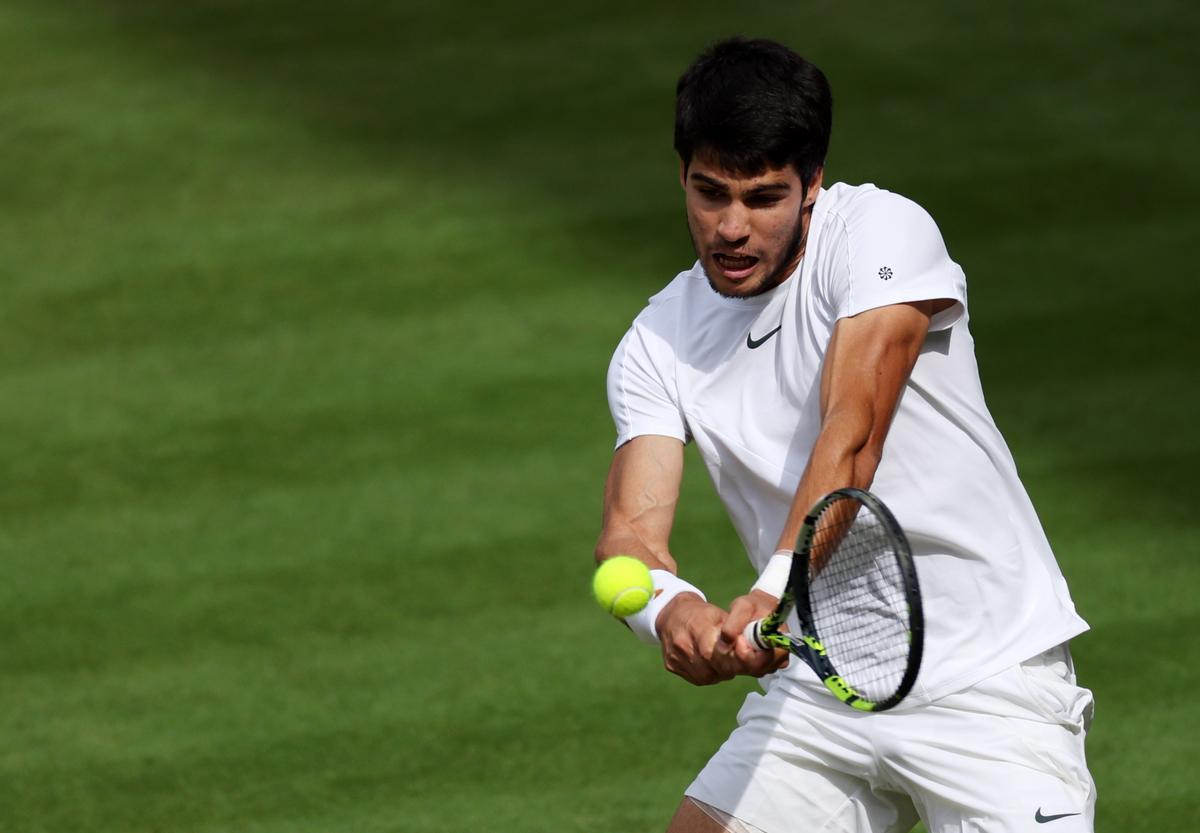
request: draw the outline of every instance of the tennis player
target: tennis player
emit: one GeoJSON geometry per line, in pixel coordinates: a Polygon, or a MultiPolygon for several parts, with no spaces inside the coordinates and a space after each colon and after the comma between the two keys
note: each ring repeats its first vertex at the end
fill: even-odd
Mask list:
{"type": "Polygon", "coordinates": [[[665,668],[698,686],[745,674],[762,677],[763,693],[749,694],[730,736],[690,785],[669,829],[671,833],[847,831],[908,831],[920,817],[931,831],[1092,831],[1095,788],[1083,755],[1093,698],[1076,681],[1067,642],[1085,629],[1005,443],[985,406],[968,325],[967,285],[932,218],[913,201],[871,185],[830,184],[822,176],[833,116],[830,88],[819,68],[772,41],[735,39],[718,43],[699,57],[678,82],[675,141],[696,263],[652,298],[621,341],[609,367],[608,394],[617,432],[596,559],[626,552],[651,566],[657,597],[626,624],[646,641],[661,645],[665,668]],[[807,508],[825,493],[846,485],[871,489],[891,508],[912,542],[926,612],[925,656],[916,686],[899,708],[877,715],[850,710],[820,685],[804,663],[754,649],[741,634],[747,623],[772,611],[785,583],[788,556],[807,508]],[[694,442],[760,580],[725,610],[683,579],[669,544],[687,442],[694,442]]]}

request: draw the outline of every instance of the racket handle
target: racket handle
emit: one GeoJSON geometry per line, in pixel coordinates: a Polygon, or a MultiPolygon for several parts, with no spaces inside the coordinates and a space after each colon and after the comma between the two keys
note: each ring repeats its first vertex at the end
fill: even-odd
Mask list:
{"type": "Polygon", "coordinates": [[[743,632],[743,635],[751,645],[755,646],[760,650],[766,651],[770,648],[761,640],[761,628],[763,621],[760,619],[749,622],[743,632]]]}

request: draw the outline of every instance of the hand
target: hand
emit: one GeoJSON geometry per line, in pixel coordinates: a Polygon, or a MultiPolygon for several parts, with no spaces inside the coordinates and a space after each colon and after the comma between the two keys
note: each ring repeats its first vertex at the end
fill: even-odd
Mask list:
{"type": "Polygon", "coordinates": [[[778,603],[777,598],[761,590],[752,590],[749,594],[739,597],[732,602],[730,612],[722,624],[719,641],[728,646],[731,652],[745,669],[741,673],[759,677],[787,666],[790,654],[785,650],[776,648],[769,651],[762,651],[743,636],[748,623],[764,618],[775,610],[778,603]]]}
{"type": "MultiPolygon", "coordinates": [[[[730,614],[692,594],[680,594],[665,607],[659,615],[656,625],[662,644],[664,664],[667,669],[695,685],[709,685],[741,675],[761,676],[787,664],[787,652],[762,652],[751,646],[739,632],[736,640],[723,638],[723,628],[730,614]]],[[[767,606],[766,613],[775,608],[772,604],[767,606]]]]}
{"type": "Polygon", "coordinates": [[[668,670],[695,685],[710,685],[732,678],[737,672],[729,667],[732,653],[726,649],[723,653],[717,653],[722,624],[728,614],[720,608],[710,604],[695,594],[681,593],[669,602],[659,614],[656,626],[662,645],[664,665],[668,670]]]}

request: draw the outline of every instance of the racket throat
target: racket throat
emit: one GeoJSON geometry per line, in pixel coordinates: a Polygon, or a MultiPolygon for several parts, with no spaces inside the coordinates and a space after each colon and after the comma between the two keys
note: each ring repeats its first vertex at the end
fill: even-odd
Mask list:
{"type": "Polygon", "coordinates": [[[863,697],[837,673],[827,658],[827,650],[821,642],[812,636],[802,635],[795,644],[793,650],[800,654],[802,659],[815,671],[827,689],[842,702],[860,711],[873,711],[877,708],[875,703],[863,697]]]}
{"type": "Polygon", "coordinates": [[[824,685],[842,702],[860,711],[873,711],[877,708],[875,703],[862,697],[842,678],[836,674],[822,679],[824,685]]]}

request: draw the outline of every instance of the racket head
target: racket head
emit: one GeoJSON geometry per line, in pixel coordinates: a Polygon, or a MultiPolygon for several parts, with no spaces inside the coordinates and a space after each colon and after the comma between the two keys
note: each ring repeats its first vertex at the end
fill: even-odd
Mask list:
{"type": "Polygon", "coordinates": [[[808,512],[799,535],[789,583],[801,629],[800,650],[830,691],[849,706],[864,711],[884,711],[898,705],[911,690],[917,678],[923,652],[924,624],[919,585],[909,542],[889,509],[876,497],[863,489],[843,488],[826,495],[808,512]]]}

